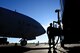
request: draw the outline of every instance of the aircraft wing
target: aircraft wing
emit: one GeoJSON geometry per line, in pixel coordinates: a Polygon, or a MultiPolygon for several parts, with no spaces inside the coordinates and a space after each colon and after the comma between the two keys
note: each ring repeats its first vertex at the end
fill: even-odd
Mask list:
{"type": "Polygon", "coordinates": [[[40,23],[28,16],[22,14],[15,11],[12,11],[8,9],[0,7],[0,32],[1,36],[9,37],[22,38],[28,38],[26,39],[35,38],[37,36],[41,35],[45,33],[45,30],[40,23]]]}

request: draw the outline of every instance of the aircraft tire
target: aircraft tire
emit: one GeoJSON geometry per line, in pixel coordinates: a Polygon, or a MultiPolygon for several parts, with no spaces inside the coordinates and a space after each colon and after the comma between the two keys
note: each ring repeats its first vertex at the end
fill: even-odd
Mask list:
{"type": "Polygon", "coordinates": [[[21,46],[25,46],[27,43],[27,41],[21,41],[20,45],[21,43],[21,46]]]}

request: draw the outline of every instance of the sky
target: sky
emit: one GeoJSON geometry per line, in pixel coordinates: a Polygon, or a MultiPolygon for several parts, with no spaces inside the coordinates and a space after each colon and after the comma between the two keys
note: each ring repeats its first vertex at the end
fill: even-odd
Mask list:
{"type": "MultiPolygon", "coordinates": [[[[57,13],[55,13],[56,8],[57,9],[60,9],[60,0],[0,0],[0,7],[3,7],[11,10],[14,11],[16,10],[18,12],[28,16],[34,19],[40,23],[44,28],[46,30],[49,25],[49,23],[54,22],[52,21],[57,20],[57,13]]],[[[28,42],[34,42],[34,43],[38,42],[38,41],[42,43],[43,42],[48,42],[48,38],[46,33],[42,35],[35,38],[37,39],[33,40],[29,40],[28,42]]],[[[8,38],[8,41],[11,43],[19,42],[20,38],[8,38]]]]}

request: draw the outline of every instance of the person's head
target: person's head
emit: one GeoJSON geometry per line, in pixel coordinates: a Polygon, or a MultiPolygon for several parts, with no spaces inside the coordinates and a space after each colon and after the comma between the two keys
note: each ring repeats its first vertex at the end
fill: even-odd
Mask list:
{"type": "Polygon", "coordinates": [[[51,28],[52,27],[52,23],[50,23],[51,28]]]}

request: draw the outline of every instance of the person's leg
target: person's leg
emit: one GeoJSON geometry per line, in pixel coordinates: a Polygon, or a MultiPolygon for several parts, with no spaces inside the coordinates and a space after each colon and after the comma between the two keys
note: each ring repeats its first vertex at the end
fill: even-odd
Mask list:
{"type": "Polygon", "coordinates": [[[49,38],[49,43],[48,41],[49,45],[49,49],[48,53],[51,53],[51,38],[49,36],[48,40],[49,38]]]}
{"type": "Polygon", "coordinates": [[[56,53],[55,42],[55,35],[52,39],[53,43],[53,53],[56,53]]]}
{"type": "Polygon", "coordinates": [[[51,48],[51,38],[49,38],[49,48],[51,48]]]}
{"type": "Polygon", "coordinates": [[[49,49],[51,46],[51,38],[49,33],[48,35],[48,39],[49,49]]]}

